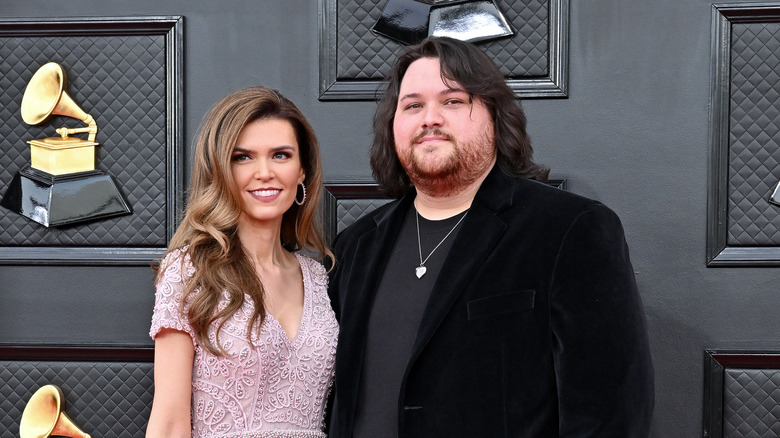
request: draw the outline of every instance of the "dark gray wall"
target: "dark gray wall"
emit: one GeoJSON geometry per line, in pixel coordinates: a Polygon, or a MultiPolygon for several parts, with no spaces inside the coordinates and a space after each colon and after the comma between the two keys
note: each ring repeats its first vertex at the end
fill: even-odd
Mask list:
{"type": "MultiPolygon", "coordinates": [[[[657,403],[654,424],[654,437],[692,437],[701,435],[703,348],[751,347],[780,348],[780,310],[779,271],[772,268],[709,268],[705,266],[709,96],[710,88],[711,1],[571,0],[570,29],[570,91],[568,99],[542,99],[524,101],[538,160],[552,167],[552,177],[568,179],[568,190],[604,201],[622,216],[648,318],[657,376],[657,403]]],[[[215,1],[193,0],[78,1],[66,2],[3,0],[0,14],[11,17],[105,16],[128,15],[181,15],[185,17],[184,109],[187,150],[201,118],[212,103],[228,92],[258,83],[278,88],[299,105],[315,127],[321,142],[327,180],[370,179],[367,157],[373,102],[318,102],[318,6],[315,0],[215,1]]],[[[0,342],[117,343],[151,343],[147,334],[153,300],[152,273],[144,267],[52,267],[0,266],[0,342]]]]}

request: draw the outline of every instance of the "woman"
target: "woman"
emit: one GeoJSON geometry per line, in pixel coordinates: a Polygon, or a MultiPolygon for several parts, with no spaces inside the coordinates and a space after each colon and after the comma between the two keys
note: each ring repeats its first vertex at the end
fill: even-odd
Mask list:
{"type": "Polygon", "coordinates": [[[323,265],[307,256],[293,252],[305,249],[320,255],[333,257],[324,244],[316,214],[322,183],[318,145],[311,127],[294,104],[272,89],[257,87],[232,93],[217,104],[205,118],[197,143],[189,199],[185,215],[158,269],[154,312],[150,333],[155,342],[154,376],[155,392],[146,437],[180,437],[323,437],[325,405],[332,383],[338,327],[326,292],[327,278],[323,265]]]}

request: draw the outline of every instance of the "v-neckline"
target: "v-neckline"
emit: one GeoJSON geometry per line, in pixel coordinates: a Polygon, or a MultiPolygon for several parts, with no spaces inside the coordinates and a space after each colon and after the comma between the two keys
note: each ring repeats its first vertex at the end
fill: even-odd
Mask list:
{"type": "Polygon", "coordinates": [[[299,336],[307,319],[307,310],[309,297],[307,292],[308,272],[301,255],[296,253],[295,256],[300,268],[302,279],[303,292],[304,296],[303,307],[301,315],[296,332],[294,337],[291,338],[285,329],[281,325],[281,324],[270,312],[266,311],[266,319],[270,319],[277,327],[281,332],[286,342],[289,346],[294,347],[297,345],[299,336]]]}

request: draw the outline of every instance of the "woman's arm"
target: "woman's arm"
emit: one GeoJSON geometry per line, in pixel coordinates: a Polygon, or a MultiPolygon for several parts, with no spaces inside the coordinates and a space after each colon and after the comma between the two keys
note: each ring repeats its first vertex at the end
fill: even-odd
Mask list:
{"type": "Polygon", "coordinates": [[[191,437],[191,405],[192,373],[194,353],[194,347],[190,335],[181,331],[170,329],[162,329],[155,338],[154,375],[154,383],[155,389],[152,408],[146,432],[146,438],[166,438],[191,437]]]}

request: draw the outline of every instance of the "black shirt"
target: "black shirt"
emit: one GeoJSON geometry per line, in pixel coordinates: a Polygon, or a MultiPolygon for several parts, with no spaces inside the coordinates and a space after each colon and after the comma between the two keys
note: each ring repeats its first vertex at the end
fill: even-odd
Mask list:
{"type": "Polygon", "coordinates": [[[355,416],[354,438],[368,438],[397,437],[399,398],[401,384],[425,307],[441,267],[456,237],[460,221],[466,212],[440,221],[429,221],[419,215],[419,247],[416,211],[412,206],[407,213],[378,287],[369,321],[365,352],[355,416]],[[420,251],[425,260],[426,273],[419,279],[414,270],[420,266],[420,251]],[[455,230],[445,239],[451,230],[455,230]]]}

